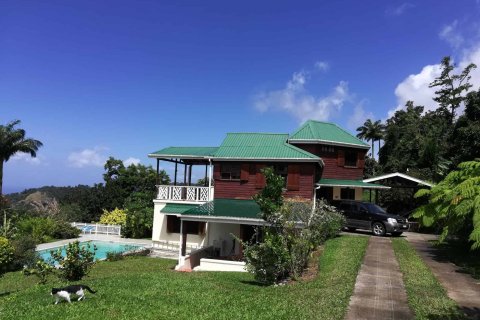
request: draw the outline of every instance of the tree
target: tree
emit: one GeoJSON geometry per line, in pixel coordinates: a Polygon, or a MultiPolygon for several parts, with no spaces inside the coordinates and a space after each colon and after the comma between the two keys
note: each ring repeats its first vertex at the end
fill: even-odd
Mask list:
{"type": "Polygon", "coordinates": [[[439,87],[439,88],[435,93],[437,96],[432,99],[439,103],[441,112],[446,116],[450,124],[453,125],[457,110],[465,99],[464,92],[467,92],[472,86],[469,82],[471,77],[470,72],[477,67],[475,64],[471,63],[459,74],[454,74],[455,64],[451,63],[451,57],[447,56],[441,60],[442,73],[429,85],[430,88],[439,87]]]}
{"type": "Polygon", "coordinates": [[[15,120],[10,122],[5,125],[0,125],[0,195],[2,195],[3,177],[3,167],[4,163],[8,161],[11,157],[17,153],[29,153],[31,157],[36,157],[37,152],[39,148],[43,145],[40,141],[30,138],[25,137],[26,133],[24,129],[17,129],[16,126],[22,121],[18,120],[15,120]]]}
{"type": "Polygon", "coordinates": [[[418,198],[423,197],[428,197],[429,203],[415,210],[414,217],[419,218],[421,223],[426,226],[431,226],[435,223],[444,229],[440,238],[443,242],[450,235],[454,235],[460,239],[471,243],[472,249],[480,249],[480,161],[470,161],[461,163],[456,171],[449,173],[446,178],[431,189],[421,189],[414,195],[418,198]]]}
{"type": "Polygon", "coordinates": [[[383,138],[384,126],[379,119],[373,123],[371,119],[367,119],[362,126],[358,127],[356,130],[358,132],[357,137],[367,141],[371,141],[372,151],[372,158],[375,158],[374,142],[379,140],[379,150],[380,148],[380,140],[383,138]]]}

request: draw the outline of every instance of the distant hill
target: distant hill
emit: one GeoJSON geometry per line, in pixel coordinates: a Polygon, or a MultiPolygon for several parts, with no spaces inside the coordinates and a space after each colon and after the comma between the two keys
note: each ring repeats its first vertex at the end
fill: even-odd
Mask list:
{"type": "Polygon", "coordinates": [[[43,187],[27,189],[21,192],[13,193],[4,196],[13,204],[23,201],[31,202],[32,201],[41,201],[48,198],[54,198],[60,203],[67,203],[72,201],[72,199],[85,192],[88,192],[91,187],[86,185],[79,185],[77,186],[69,186],[65,187],[51,186],[43,186],[43,187]]]}

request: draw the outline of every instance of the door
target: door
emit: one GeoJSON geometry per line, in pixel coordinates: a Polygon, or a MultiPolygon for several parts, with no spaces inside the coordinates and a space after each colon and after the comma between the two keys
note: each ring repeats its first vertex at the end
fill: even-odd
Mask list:
{"type": "Polygon", "coordinates": [[[360,203],[356,203],[357,208],[358,222],[359,228],[365,229],[369,229],[371,228],[371,224],[372,216],[367,207],[364,205],[360,203]]]}

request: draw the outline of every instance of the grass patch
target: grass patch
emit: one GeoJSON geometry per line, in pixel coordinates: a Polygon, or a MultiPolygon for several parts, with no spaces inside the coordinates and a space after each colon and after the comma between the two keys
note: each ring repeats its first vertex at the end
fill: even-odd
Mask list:
{"type": "Polygon", "coordinates": [[[433,244],[437,250],[435,253],[436,254],[436,258],[453,263],[461,269],[461,271],[469,274],[476,279],[480,279],[480,255],[478,251],[472,251],[469,244],[467,244],[457,241],[442,242],[444,243],[434,242],[433,244]]]}
{"type": "Polygon", "coordinates": [[[404,239],[396,238],[392,240],[393,247],[402,272],[405,286],[407,293],[409,305],[416,315],[416,319],[464,319],[463,315],[454,301],[448,297],[445,290],[428,267],[422,260],[413,247],[404,239]]]}
{"type": "Polygon", "coordinates": [[[355,281],[368,241],[367,237],[343,236],[328,241],[320,258],[318,276],[310,281],[300,281],[288,286],[268,287],[257,285],[249,273],[226,273],[216,272],[180,273],[172,271],[175,261],[142,257],[130,257],[114,262],[100,262],[92,271],[89,277],[81,282],[98,291],[96,295],[88,294],[85,301],[53,305],[54,300],[49,293],[52,286],[61,286],[66,285],[55,280],[46,285],[33,285],[36,279],[23,277],[20,273],[9,273],[0,282],[0,313],[2,319],[83,319],[215,319],[343,319],[352,293],[355,281]],[[1,294],[7,290],[11,294],[1,294]]]}

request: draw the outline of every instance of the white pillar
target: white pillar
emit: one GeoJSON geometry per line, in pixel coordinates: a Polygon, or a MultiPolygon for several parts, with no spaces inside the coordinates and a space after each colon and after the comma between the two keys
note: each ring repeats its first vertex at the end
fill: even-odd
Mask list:
{"type": "Polygon", "coordinates": [[[179,265],[180,265],[183,259],[182,253],[183,237],[183,220],[181,220],[180,231],[180,235],[179,252],[179,265]]]}

